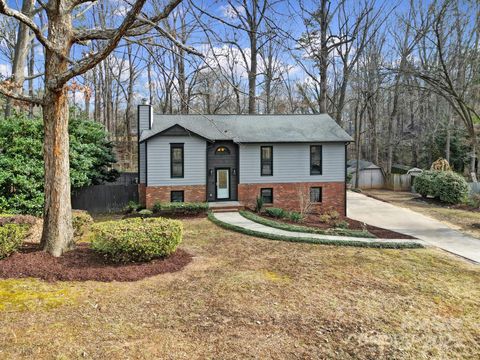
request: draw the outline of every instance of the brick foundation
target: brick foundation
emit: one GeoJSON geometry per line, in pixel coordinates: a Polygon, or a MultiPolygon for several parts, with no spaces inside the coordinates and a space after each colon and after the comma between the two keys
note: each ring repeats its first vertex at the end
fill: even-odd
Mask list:
{"type": "Polygon", "coordinates": [[[300,210],[302,201],[302,197],[309,202],[309,195],[310,187],[322,187],[322,203],[312,205],[311,211],[316,212],[320,212],[333,209],[337,211],[341,216],[345,214],[345,182],[313,183],[273,183],[251,184],[238,184],[238,198],[241,203],[248,207],[255,207],[256,199],[260,194],[260,189],[265,188],[273,188],[273,206],[291,210],[300,210]]]}
{"type": "MultiPolygon", "coordinates": [[[[146,208],[151,209],[156,202],[170,202],[171,198],[171,191],[184,191],[184,202],[206,202],[206,185],[186,185],[184,186],[180,185],[178,186],[147,186],[145,190],[145,201],[143,204],[146,208]]],[[[140,192],[140,186],[139,188],[139,194],[140,192]]]]}
{"type": "Polygon", "coordinates": [[[139,185],[138,183],[138,187],[139,203],[143,206],[147,205],[146,204],[146,185],[142,183],[140,183],[139,185]]]}

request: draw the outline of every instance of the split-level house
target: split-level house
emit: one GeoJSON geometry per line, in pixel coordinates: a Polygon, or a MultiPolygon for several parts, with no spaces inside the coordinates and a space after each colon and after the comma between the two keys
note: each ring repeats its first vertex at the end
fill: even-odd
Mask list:
{"type": "Polygon", "coordinates": [[[155,115],[150,105],[138,105],[139,152],[139,194],[141,203],[149,209],[157,202],[220,202],[237,201],[243,206],[254,207],[258,197],[262,197],[266,205],[298,210],[307,206],[314,210],[335,210],[344,215],[346,210],[346,146],[352,139],[328,114],[303,115],[155,115]]]}

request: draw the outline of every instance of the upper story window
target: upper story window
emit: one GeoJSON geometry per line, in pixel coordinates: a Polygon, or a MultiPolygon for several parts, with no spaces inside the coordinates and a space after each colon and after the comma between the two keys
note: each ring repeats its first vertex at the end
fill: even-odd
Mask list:
{"type": "Polygon", "coordinates": [[[225,146],[222,146],[218,147],[215,151],[215,155],[228,155],[230,154],[230,150],[226,147],[225,146]]]}
{"type": "Polygon", "coordinates": [[[171,177],[174,178],[183,178],[184,176],[184,144],[170,144],[171,170],[171,177]]]}
{"type": "Polygon", "coordinates": [[[313,175],[321,175],[322,173],[322,146],[320,145],[314,145],[310,146],[310,174],[313,175]]]}
{"type": "Polygon", "coordinates": [[[273,174],[273,147],[271,146],[261,146],[261,176],[272,176],[273,174]]]}

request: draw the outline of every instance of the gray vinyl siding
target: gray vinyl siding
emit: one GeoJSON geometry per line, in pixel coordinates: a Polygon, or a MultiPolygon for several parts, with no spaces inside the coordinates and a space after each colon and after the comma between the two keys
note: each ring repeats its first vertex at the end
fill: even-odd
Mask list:
{"type": "Polygon", "coordinates": [[[206,141],[196,136],[158,136],[148,140],[147,160],[148,186],[177,185],[206,185],[206,141]],[[184,143],[184,178],[170,178],[170,143],[184,143]]]}
{"type": "Polygon", "coordinates": [[[240,144],[240,183],[280,183],[303,182],[343,182],[345,177],[345,143],[340,143],[267,143],[263,144],[240,144]],[[273,176],[260,176],[260,146],[273,146],[273,176]],[[322,175],[310,175],[310,145],[322,145],[323,149],[322,158],[322,175]]]}
{"type": "Polygon", "coordinates": [[[140,183],[144,184],[146,182],[145,171],[146,170],[145,163],[145,146],[146,148],[145,142],[139,144],[139,167],[140,179],[140,183]]]}

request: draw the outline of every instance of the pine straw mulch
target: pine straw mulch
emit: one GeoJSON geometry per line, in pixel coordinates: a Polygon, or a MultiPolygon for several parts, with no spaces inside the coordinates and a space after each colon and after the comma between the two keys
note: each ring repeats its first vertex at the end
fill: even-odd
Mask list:
{"type": "Polygon", "coordinates": [[[106,262],[104,258],[90,249],[88,244],[77,244],[76,248],[60,257],[56,258],[41,250],[38,244],[24,244],[20,251],[5,259],[0,261],[0,278],[26,278],[30,277],[42,279],[48,281],[86,281],[90,280],[106,282],[117,281],[122,282],[135,281],[159,274],[179,271],[192,260],[192,256],[184,250],[178,250],[169,257],[156,259],[149,262],[143,263],[114,264],[106,262]]]}

